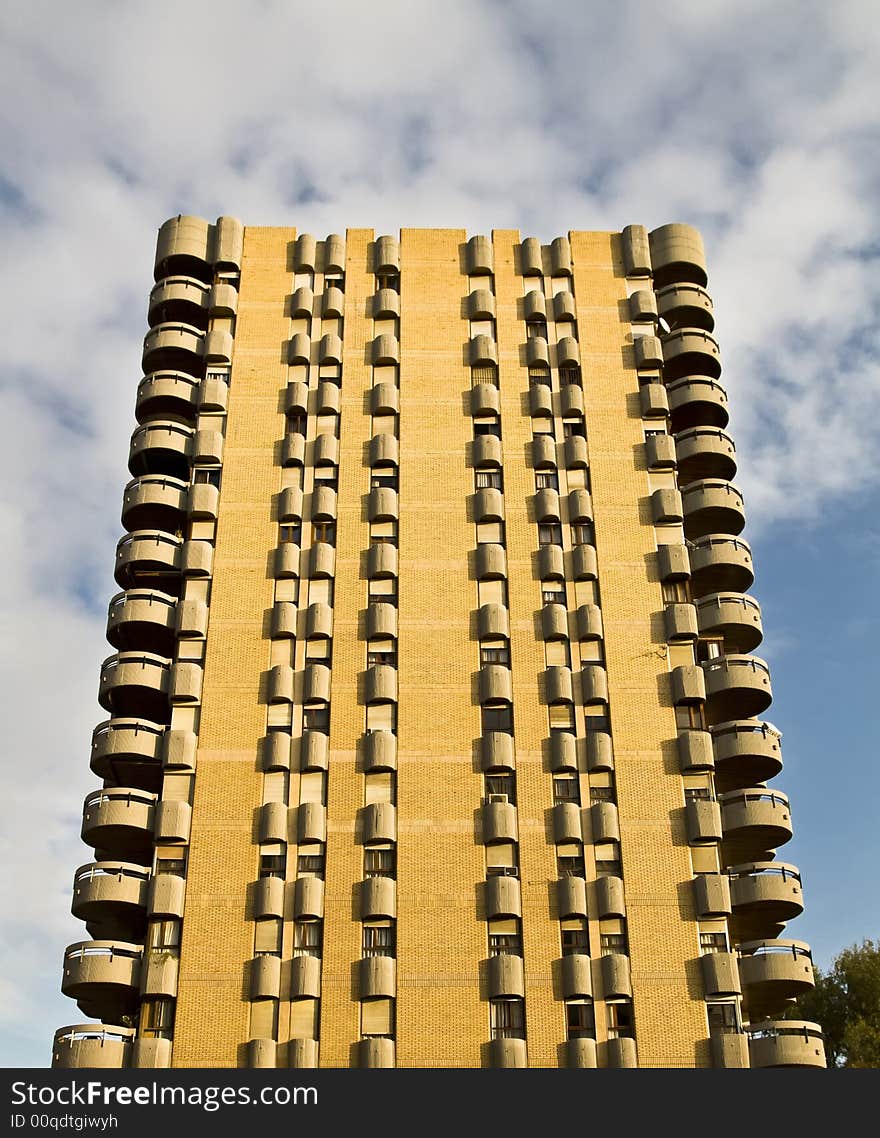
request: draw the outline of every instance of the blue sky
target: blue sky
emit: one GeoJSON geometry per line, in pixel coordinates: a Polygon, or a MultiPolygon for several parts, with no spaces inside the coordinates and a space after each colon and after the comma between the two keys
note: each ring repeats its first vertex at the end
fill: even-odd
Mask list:
{"type": "Polygon", "coordinates": [[[703,231],[748,517],[764,625],[776,699],[768,717],[783,731],[785,769],[775,784],[791,795],[796,838],[780,855],[803,869],[808,909],[790,933],[811,942],[821,966],[842,946],[880,934],[875,700],[880,554],[880,329],[877,273],[880,250],[878,91],[880,28],[868,0],[775,2],[670,0],[663,4],[504,0],[272,2],[55,3],[9,0],[0,15],[0,223],[6,267],[1,284],[6,333],[0,371],[0,518],[4,539],[0,666],[5,718],[0,1065],[47,1065],[53,1029],[82,1017],[59,992],[62,948],[84,932],[68,913],[73,870],[90,859],[78,836],[81,798],[94,786],[87,755],[92,727],[102,718],[96,694],[112,568],[156,228],[173,213],[234,214],[250,224],[291,224],[319,235],[362,224],[387,233],[404,226],[513,227],[547,241],[568,230],[688,221],[703,231]]]}

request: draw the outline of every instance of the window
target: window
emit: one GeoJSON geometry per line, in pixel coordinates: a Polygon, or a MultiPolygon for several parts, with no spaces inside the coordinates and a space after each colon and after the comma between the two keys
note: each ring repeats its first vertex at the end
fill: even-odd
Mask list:
{"type": "Polygon", "coordinates": [[[542,523],[538,525],[538,538],[540,546],[553,545],[562,546],[562,528],[560,523],[542,523]]]}
{"type": "Polygon", "coordinates": [[[384,488],[389,488],[394,490],[398,490],[399,481],[397,470],[386,472],[374,472],[371,474],[370,485],[371,489],[384,488]]]}
{"type": "Polygon", "coordinates": [[[396,292],[400,293],[400,276],[398,272],[382,272],[376,274],[377,289],[390,289],[396,292]]]}
{"type": "MultiPolygon", "coordinates": [[[[496,931],[490,926],[488,937],[489,956],[510,955],[522,956],[522,939],[519,930],[515,927],[509,930],[496,931]]],[[[496,922],[500,926],[505,926],[509,923],[515,926],[517,922],[496,922]]]]}
{"type": "Polygon", "coordinates": [[[385,603],[397,606],[398,597],[396,580],[388,578],[369,580],[367,602],[368,604],[379,603],[385,603]]]}
{"type": "Polygon", "coordinates": [[[677,705],[674,709],[676,725],[680,729],[686,730],[690,729],[705,730],[705,717],[703,704],[689,704],[687,705],[677,705]]]}
{"type": "Polygon", "coordinates": [[[362,935],[362,952],[364,957],[394,957],[396,950],[396,931],[392,923],[381,925],[364,925],[362,935]]]}
{"type": "Polygon", "coordinates": [[[485,792],[487,800],[491,801],[495,796],[502,796],[515,805],[516,799],[515,780],[513,774],[485,774],[485,792]]]}
{"type": "Polygon", "coordinates": [[[547,339],[547,322],[541,318],[532,318],[527,323],[527,339],[540,338],[547,339]]]}
{"type": "Polygon", "coordinates": [[[602,732],[606,733],[610,731],[610,721],[607,708],[603,707],[595,707],[586,709],[585,714],[585,730],[588,732],[602,732]]]}
{"type": "Polygon", "coordinates": [[[481,665],[486,665],[495,664],[510,667],[510,647],[506,645],[490,647],[481,645],[480,652],[480,659],[481,665]]]}
{"type": "Polygon", "coordinates": [[[619,848],[616,842],[609,842],[605,843],[597,843],[594,849],[596,861],[596,871],[599,876],[621,876],[621,868],[619,848]]]}
{"type": "Polygon", "coordinates": [[[561,930],[561,947],[563,956],[584,954],[582,955],[590,955],[589,933],[586,919],[581,918],[567,920],[561,930]]]}
{"type": "Polygon", "coordinates": [[[335,273],[337,274],[327,274],[324,279],[325,289],[328,289],[334,287],[344,291],[345,283],[345,278],[344,274],[335,273]]]}
{"type": "Polygon", "coordinates": [[[387,848],[367,847],[364,851],[364,873],[366,878],[383,877],[393,878],[396,871],[396,850],[392,847],[387,848]]]}
{"type": "Polygon", "coordinates": [[[595,1038],[595,1019],[592,1001],[568,1001],[566,1005],[566,1013],[567,1039],[595,1038]]]}
{"type": "Polygon", "coordinates": [[[491,732],[513,733],[513,714],[511,705],[489,707],[485,706],[481,708],[481,729],[483,734],[491,732]]]}
{"type": "Polygon", "coordinates": [[[707,786],[686,786],[684,789],[684,796],[686,801],[712,801],[712,796],[711,789],[707,786]]]}
{"type": "Polygon", "coordinates": [[[286,866],[287,858],[286,853],[279,853],[275,854],[262,854],[260,858],[259,873],[259,878],[274,877],[278,877],[283,879],[286,875],[286,866]]]}
{"type": "Polygon", "coordinates": [[[739,1031],[739,1020],[737,1006],[734,1002],[707,1002],[707,1013],[710,1036],[735,1033],[739,1031]]]}
{"type": "Polygon", "coordinates": [[[279,543],[293,543],[299,545],[301,541],[301,522],[294,524],[285,524],[279,526],[279,543]]]}
{"type": "Polygon", "coordinates": [[[697,640],[696,651],[696,657],[698,662],[702,663],[712,659],[716,659],[724,654],[723,638],[701,638],[697,640]]]}
{"type": "Polygon", "coordinates": [[[376,1037],[393,1038],[395,1031],[395,1001],[390,998],[364,1000],[361,1005],[361,1012],[362,1022],[361,1026],[362,1034],[365,1038],[376,1037]]]}
{"type": "Polygon", "coordinates": [[[297,876],[302,877],[317,877],[323,879],[324,875],[325,858],[323,852],[311,852],[307,853],[299,853],[297,860],[297,876]]]}
{"type": "Polygon", "coordinates": [[[147,946],[153,953],[178,949],[180,942],[180,921],[175,918],[163,920],[151,920],[148,925],[147,938],[147,946]]]}
{"type": "Polygon", "coordinates": [[[312,921],[294,921],[294,942],[293,957],[311,956],[320,958],[322,954],[322,941],[323,925],[321,921],[316,920],[312,921]]]}
{"type": "Polygon", "coordinates": [[[573,706],[566,704],[556,704],[548,706],[548,720],[551,734],[563,733],[574,734],[574,711],[573,706]]]}
{"type": "Polygon", "coordinates": [[[168,998],[147,999],[141,1004],[139,1026],[141,1035],[150,1038],[171,1038],[174,1029],[176,1000],[168,998]]]}
{"type": "Polygon", "coordinates": [[[337,491],[338,489],[338,468],[335,466],[322,466],[315,469],[315,488],[324,487],[337,491]]]}
{"type": "Polygon", "coordinates": [[[472,385],[483,383],[498,387],[498,368],[493,364],[482,364],[472,366],[472,385]]]}
{"type": "Polygon", "coordinates": [[[686,603],[689,599],[688,594],[687,585],[685,580],[676,580],[674,581],[665,581],[661,583],[662,598],[665,604],[674,603],[686,603]]]}
{"type": "Polygon", "coordinates": [[[342,369],[340,364],[326,364],[320,366],[319,373],[319,381],[324,381],[329,382],[337,386],[341,386],[342,380],[342,369]]]}
{"type": "Polygon", "coordinates": [[[634,1024],[632,1006],[628,1001],[611,1003],[606,1004],[607,1012],[608,1038],[623,1038],[632,1037],[634,1024]]]}
{"type": "Polygon", "coordinates": [[[473,432],[475,437],[484,436],[493,436],[501,439],[501,430],[500,421],[496,418],[485,418],[473,421],[473,432]]]}
{"type": "Polygon", "coordinates": [[[329,735],[330,713],[329,705],[323,704],[304,708],[303,715],[303,728],[306,730],[313,730],[321,732],[329,735]]]}
{"type": "Polygon", "coordinates": [[[533,367],[529,369],[529,382],[530,386],[536,386],[540,385],[551,386],[551,377],[549,369],[544,367],[533,367]]]}
{"type": "Polygon", "coordinates": [[[566,605],[566,594],[564,584],[560,582],[544,582],[542,585],[542,605],[557,604],[566,605]]]}
{"type": "Polygon", "coordinates": [[[154,871],[158,874],[165,873],[183,877],[186,873],[186,860],[185,851],[181,851],[184,856],[163,857],[157,853],[156,867],[154,871]]]}
{"type": "Polygon", "coordinates": [[[367,668],[379,665],[384,665],[393,667],[397,667],[397,653],[396,648],[391,650],[368,650],[367,655],[367,668]]]}
{"type": "Polygon", "coordinates": [[[729,949],[726,932],[700,932],[700,950],[702,955],[727,952],[729,949]]]}
{"type": "Polygon", "coordinates": [[[323,542],[331,545],[335,545],[336,530],[336,523],[333,521],[317,521],[312,523],[312,544],[323,542]]]}
{"type": "Polygon", "coordinates": [[[524,1003],[522,999],[511,999],[507,1000],[490,1000],[490,1029],[492,1039],[509,1038],[525,1039],[525,1028],[524,1003]]]}
{"type": "Polygon", "coordinates": [[[478,545],[483,544],[505,544],[504,522],[481,522],[476,524],[476,541],[478,545]]]}
{"type": "Polygon", "coordinates": [[[590,786],[590,799],[591,803],[604,802],[614,802],[614,792],[612,786],[590,786]]]}
{"type": "Polygon", "coordinates": [[[566,803],[568,802],[579,803],[580,799],[579,785],[577,777],[572,775],[563,775],[553,777],[553,790],[554,804],[566,803]]]}
{"type": "Polygon", "coordinates": [[[595,540],[594,527],[592,523],[586,523],[582,522],[572,524],[571,529],[572,541],[573,545],[595,545],[595,540]]]}
{"type": "Polygon", "coordinates": [[[221,481],[221,470],[212,468],[195,468],[193,471],[193,480],[194,484],[207,484],[215,486],[219,489],[221,481]]]}
{"type": "Polygon", "coordinates": [[[303,412],[294,412],[288,415],[288,428],[291,434],[305,436],[307,427],[307,415],[303,412]]]}
{"type": "Polygon", "coordinates": [[[617,954],[627,954],[627,940],[625,932],[600,933],[600,949],[602,955],[617,954]]]}
{"type": "Polygon", "coordinates": [[[563,438],[567,439],[573,437],[581,437],[586,439],[586,428],[582,419],[575,420],[565,420],[563,423],[563,438]]]}
{"type": "Polygon", "coordinates": [[[560,366],[559,370],[560,384],[562,386],[581,383],[581,368],[577,365],[568,364],[560,366]]]}
{"type": "Polygon", "coordinates": [[[559,878],[574,877],[586,878],[584,858],[582,853],[577,855],[570,854],[560,855],[557,858],[557,870],[559,878]]]}
{"type": "MultiPolygon", "coordinates": [[[[536,490],[546,489],[559,490],[559,483],[558,472],[554,470],[535,471],[535,480],[536,490]]],[[[556,544],[562,544],[561,541],[556,544]]]]}
{"type": "Polygon", "coordinates": [[[503,478],[501,470],[477,470],[475,473],[475,488],[478,490],[484,488],[494,488],[499,490],[503,490],[503,478]]]}

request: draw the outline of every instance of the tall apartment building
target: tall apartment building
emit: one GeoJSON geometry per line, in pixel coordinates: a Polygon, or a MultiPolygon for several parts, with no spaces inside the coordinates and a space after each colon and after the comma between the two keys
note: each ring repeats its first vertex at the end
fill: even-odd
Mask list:
{"type": "Polygon", "coordinates": [[[755,655],[762,633],[736,470],[701,238],[689,225],[573,233],[546,245],[513,231],[403,230],[398,238],[360,229],[326,237],[181,216],[164,223],[159,235],[115,573],[120,591],[111,601],[98,700],[109,717],[94,730],[90,765],[100,785],[85,801],[82,836],[95,858],[75,872],[73,909],[91,937],[66,950],[61,987],[94,1022],[61,1028],[54,1038],[56,1067],[824,1067],[820,1027],[777,1017],[812,981],[810,948],[781,934],[803,907],[799,872],[774,852],[792,836],[787,796],[765,784],[781,770],[779,732],[762,718],[772,699],[767,666],[755,655]]]}

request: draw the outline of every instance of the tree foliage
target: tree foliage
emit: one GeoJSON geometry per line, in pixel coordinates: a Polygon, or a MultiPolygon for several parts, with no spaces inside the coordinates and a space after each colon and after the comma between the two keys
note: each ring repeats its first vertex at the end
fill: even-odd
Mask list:
{"type": "Polygon", "coordinates": [[[815,988],[801,996],[787,1014],[787,1018],[802,1019],[819,1023],[823,1029],[829,1066],[852,1068],[880,1068],[880,941],[864,940],[861,945],[853,945],[841,951],[834,959],[828,972],[814,969],[816,983],[815,988]]]}

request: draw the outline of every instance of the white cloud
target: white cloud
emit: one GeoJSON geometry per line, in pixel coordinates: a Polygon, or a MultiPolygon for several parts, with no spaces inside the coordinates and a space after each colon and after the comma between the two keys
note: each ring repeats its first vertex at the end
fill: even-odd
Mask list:
{"type": "Polygon", "coordinates": [[[878,483],[877,138],[874,120],[880,46],[875,13],[867,3],[704,3],[670,0],[659,14],[642,4],[409,2],[115,4],[15,1],[5,8],[0,137],[10,191],[0,196],[6,269],[1,288],[6,327],[1,394],[4,529],[3,689],[9,699],[7,782],[16,807],[3,834],[7,969],[16,986],[1,1003],[13,1041],[26,1014],[46,1045],[35,1044],[29,1061],[44,1062],[54,1024],[78,1019],[74,1005],[53,999],[63,938],[78,935],[63,918],[71,872],[89,853],[77,840],[76,800],[92,785],[86,763],[90,730],[101,715],[94,702],[104,623],[93,605],[113,590],[111,573],[155,229],[171,213],[235,214],[254,224],[294,224],[322,235],[350,224],[390,232],[402,225],[517,227],[548,239],[562,231],[690,219],[703,227],[752,528],[785,516],[813,517],[841,496],[878,483]]]}

